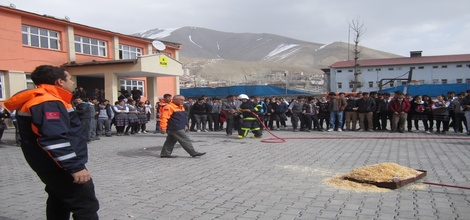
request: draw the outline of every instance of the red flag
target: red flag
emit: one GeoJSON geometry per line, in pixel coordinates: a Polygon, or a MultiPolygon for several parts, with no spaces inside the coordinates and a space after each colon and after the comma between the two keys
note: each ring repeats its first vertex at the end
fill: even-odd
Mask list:
{"type": "Polygon", "coordinates": [[[59,120],[60,118],[60,112],[45,112],[46,119],[49,120],[59,120]]]}

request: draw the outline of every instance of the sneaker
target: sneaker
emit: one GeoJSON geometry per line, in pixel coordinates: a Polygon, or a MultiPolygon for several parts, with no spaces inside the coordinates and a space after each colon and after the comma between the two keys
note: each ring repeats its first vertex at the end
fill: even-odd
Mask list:
{"type": "Polygon", "coordinates": [[[207,130],[201,130],[204,132],[210,132],[207,130]]]}
{"type": "Polygon", "coordinates": [[[143,134],[147,134],[147,131],[142,131],[143,134]]]}
{"type": "Polygon", "coordinates": [[[283,127],[285,131],[286,129],[287,131],[287,127],[283,127]]]}
{"type": "Polygon", "coordinates": [[[201,132],[201,130],[196,130],[196,132],[201,132]]]}
{"type": "Polygon", "coordinates": [[[281,128],[276,128],[277,131],[281,130],[279,129],[281,128]]]}
{"type": "Polygon", "coordinates": [[[365,131],[363,129],[359,129],[356,131],[360,132],[365,131]]]}
{"type": "Polygon", "coordinates": [[[293,132],[298,132],[298,129],[293,129],[293,132]]]}
{"type": "Polygon", "coordinates": [[[261,138],[263,136],[252,136],[249,138],[261,138]]]}
{"type": "Polygon", "coordinates": [[[430,134],[432,133],[429,131],[425,131],[425,133],[430,134]]]}
{"type": "Polygon", "coordinates": [[[337,129],[338,132],[342,132],[343,130],[340,128],[337,129]]]}
{"type": "Polygon", "coordinates": [[[244,137],[241,135],[239,135],[238,134],[237,139],[242,139],[244,137]]]}
{"type": "Polygon", "coordinates": [[[138,131],[137,134],[140,134],[142,132],[138,131]]]}
{"type": "Polygon", "coordinates": [[[331,128],[326,131],[329,132],[333,131],[333,129],[331,128]]]}

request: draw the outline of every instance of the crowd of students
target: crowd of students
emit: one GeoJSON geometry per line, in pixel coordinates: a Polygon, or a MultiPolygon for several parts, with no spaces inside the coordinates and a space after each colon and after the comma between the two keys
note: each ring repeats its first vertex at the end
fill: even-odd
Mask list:
{"type": "MultiPolygon", "coordinates": [[[[302,131],[310,132],[315,131],[362,131],[419,132],[445,134],[451,127],[455,133],[469,133],[468,126],[470,115],[470,91],[457,94],[450,92],[445,95],[440,95],[433,99],[427,95],[418,95],[404,94],[398,91],[392,96],[388,93],[330,93],[326,96],[317,97],[309,96],[300,96],[289,102],[281,97],[267,97],[263,99],[255,96],[248,97],[250,102],[256,103],[256,110],[252,110],[259,122],[259,130],[267,129],[272,130],[288,130],[287,121],[290,117],[291,130],[295,132],[302,131]]],[[[112,106],[107,99],[100,101],[95,97],[87,98],[75,97],[74,102],[75,109],[85,127],[88,141],[100,140],[100,136],[112,136],[112,126],[115,126],[117,136],[139,134],[148,132],[146,124],[150,121],[151,116],[155,111],[156,127],[155,133],[159,132],[159,116],[163,107],[171,102],[172,94],[165,94],[156,104],[154,109],[148,100],[136,102],[130,95],[121,97],[112,106]]],[[[187,124],[190,132],[210,132],[225,131],[227,136],[231,136],[233,132],[238,133],[243,129],[243,119],[240,107],[243,103],[238,95],[230,95],[224,100],[202,96],[198,98],[189,97],[184,105],[188,120],[187,124]]]]}
{"type": "MultiPolygon", "coordinates": [[[[392,95],[388,93],[365,92],[361,93],[330,93],[326,96],[317,97],[309,96],[300,96],[288,102],[283,97],[267,97],[262,100],[258,97],[253,96],[249,99],[261,106],[257,114],[262,123],[260,126],[261,130],[265,127],[271,130],[287,130],[286,121],[290,119],[292,131],[329,131],[365,131],[372,132],[385,131],[402,133],[407,132],[419,132],[445,134],[451,127],[455,133],[465,133],[470,134],[468,128],[468,119],[470,119],[470,91],[458,93],[450,92],[445,95],[440,95],[433,99],[428,95],[418,95],[404,94],[398,91],[392,95]]],[[[223,129],[224,122],[227,122],[226,135],[232,135],[232,129],[239,130],[243,120],[238,112],[241,101],[234,95],[230,95],[223,101],[217,98],[210,99],[204,95],[196,100],[190,97],[185,104],[190,120],[190,131],[199,132],[218,131],[223,129]],[[227,115],[234,119],[226,121],[227,115]]]]}

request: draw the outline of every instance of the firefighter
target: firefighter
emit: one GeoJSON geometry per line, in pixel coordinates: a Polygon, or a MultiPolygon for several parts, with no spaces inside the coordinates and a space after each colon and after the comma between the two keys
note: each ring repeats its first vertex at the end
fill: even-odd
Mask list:
{"type": "Polygon", "coordinates": [[[238,112],[242,115],[243,119],[242,125],[238,135],[236,138],[241,139],[247,136],[248,132],[251,130],[255,136],[250,137],[252,138],[261,138],[262,136],[262,132],[260,128],[260,123],[255,115],[258,114],[262,107],[261,105],[250,100],[249,101],[249,97],[245,94],[238,95],[238,99],[242,102],[238,109],[238,112]]]}

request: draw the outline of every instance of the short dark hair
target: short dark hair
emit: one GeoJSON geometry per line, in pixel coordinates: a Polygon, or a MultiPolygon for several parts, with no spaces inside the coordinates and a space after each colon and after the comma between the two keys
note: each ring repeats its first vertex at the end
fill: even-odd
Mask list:
{"type": "Polygon", "coordinates": [[[163,97],[166,98],[173,96],[170,94],[164,94],[163,97]]]}
{"type": "Polygon", "coordinates": [[[331,92],[327,95],[332,96],[336,96],[336,93],[335,92],[331,92]]]}
{"type": "Polygon", "coordinates": [[[37,67],[36,67],[34,71],[31,74],[31,78],[35,85],[45,84],[54,85],[57,80],[60,79],[67,81],[66,75],[65,73],[65,69],[63,68],[58,67],[49,65],[42,65],[37,67]]]}

